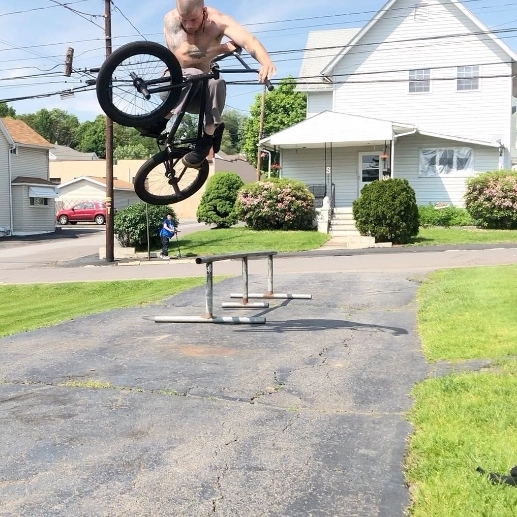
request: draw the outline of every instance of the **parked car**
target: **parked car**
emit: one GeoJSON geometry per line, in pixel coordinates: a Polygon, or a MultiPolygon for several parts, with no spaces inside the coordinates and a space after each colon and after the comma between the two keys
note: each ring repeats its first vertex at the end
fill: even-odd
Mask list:
{"type": "Polygon", "coordinates": [[[106,206],[105,202],[81,202],[68,209],[63,209],[59,210],[56,216],[57,222],[62,225],[71,224],[75,224],[78,222],[94,222],[99,225],[105,224],[106,220],[106,206]]]}

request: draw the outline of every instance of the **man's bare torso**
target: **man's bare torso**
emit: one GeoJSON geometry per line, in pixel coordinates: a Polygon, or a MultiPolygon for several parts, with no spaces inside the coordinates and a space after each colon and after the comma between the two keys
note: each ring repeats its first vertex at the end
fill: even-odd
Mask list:
{"type": "Polygon", "coordinates": [[[200,29],[194,34],[188,34],[183,30],[177,10],[170,11],[165,17],[165,29],[166,37],[169,49],[174,53],[182,68],[197,68],[208,73],[211,59],[207,54],[208,49],[220,44],[222,39],[223,33],[219,23],[220,13],[216,10],[208,7],[205,20],[200,29]]]}

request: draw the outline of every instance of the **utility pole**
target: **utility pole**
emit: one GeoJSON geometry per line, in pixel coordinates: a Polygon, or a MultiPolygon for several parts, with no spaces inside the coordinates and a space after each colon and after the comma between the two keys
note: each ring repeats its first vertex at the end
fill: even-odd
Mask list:
{"type": "MultiPolygon", "coordinates": [[[[260,142],[263,136],[264,117],[265,107],[266,89],[266,85],[264,85],[263,94],[262,92],[261,110],[259,128],[259,132],[258,141],[260,142]]],[[[261,175],[261,156],[262,150],[259,142],[258,146],[257,165],[257,181],[260,181],[261,175]]]]}
{"type": "MultiPolygon", "coordinates": [[[[106,119],[106,262],[114,262],[114,208],[113,165],[113,122],[108,116],[106,119]]],[[[111,0],[105,0],[105,29],[106,51],[106,59],[112,54],[111,14],[111,0]]]]}

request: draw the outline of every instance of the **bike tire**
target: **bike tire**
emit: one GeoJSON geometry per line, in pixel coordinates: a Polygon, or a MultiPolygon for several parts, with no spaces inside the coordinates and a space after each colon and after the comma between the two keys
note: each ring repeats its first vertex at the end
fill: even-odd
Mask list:
{"type": "Polygon", "coordinates": [[[144,202],[155,205],[162,205],[173,204],[187,199],[200,189],[208,178],[209,168],[208,161],[204,160],[199,169],[186,168],[180,161],[191,149],[182,149],[164,150],[147,160],[140,168],[134,178],[134,189],[139,198],[144,202]]]}
{"type": "Polygon", "coordinates": [[[133,82],[133,78],[128,74],[132,72],[145,81],[160,78],[166,74],[170,75],[172,84],[180,84],[183,80],[182,71],[178,61],[174,54],[165,47],[157,43],[145,41],[125,44],[112,53],[103,64],[99,71],[96,83],[96,90],[98,102],[107,116],[120,125],[135,127],[151,126],[164,118],[175,106],[181,94],[181,87],[159,93],[153,93],[149,99],[139,92],[133,82]]]}

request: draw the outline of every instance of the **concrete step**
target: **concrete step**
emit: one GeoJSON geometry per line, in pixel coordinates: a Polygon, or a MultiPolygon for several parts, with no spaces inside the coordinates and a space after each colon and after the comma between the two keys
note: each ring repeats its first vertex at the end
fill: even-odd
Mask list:
{"type": "Polygon", "coordinates": [[[337,207],[333,209],[333,213],[336,214],[352,214],[353,212],[353,211],[352,207],[337,207]]]}

